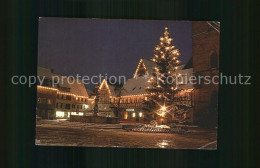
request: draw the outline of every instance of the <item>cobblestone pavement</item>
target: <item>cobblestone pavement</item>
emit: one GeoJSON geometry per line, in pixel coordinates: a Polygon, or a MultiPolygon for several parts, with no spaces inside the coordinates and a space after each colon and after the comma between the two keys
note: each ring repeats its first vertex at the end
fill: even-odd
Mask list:
{"type": "Polygon", "coordinates": [[[121,147],[156,148],[168,148],[211,149],[216,149],[217,145],[217,129],[211,130],[199,128],[194,128],[183,134],[173,134],[151,133],[129,132],[124,131],[121,124],[102,124],[84,123],[64,121],[54,120],[43,120],[36,123],[36,144],[39,145],[71,146],[90,146],[121,147]]]}

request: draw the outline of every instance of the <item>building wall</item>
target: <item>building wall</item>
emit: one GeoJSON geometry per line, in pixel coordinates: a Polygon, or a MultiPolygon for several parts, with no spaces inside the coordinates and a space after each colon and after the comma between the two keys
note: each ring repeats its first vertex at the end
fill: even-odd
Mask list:
{"type": "Polygon", "coordinates": [[[174,103],[177,105],[186,105],[192,107],[194,106],[194,94],[193,90],[189,89],[187,90],[182,90],[175,94],[174,97],[174,103]]]}
{"type": "Polygon", "coordinates": [[[98,114],[97,114],[98,116],[109,117],[115,117],[115,115],[112,109],[111,108],[111,104],[112,106],[110,98],[111,97],[111,93],[107,83],[105,82],[107,81],[103,81],[99,89],[98,90],[99,97],[98,104],[98,114]]]}
{"type": "MultiPolygon", "coordinates": [[[[122,121],[141,121],[139,122],[155,119],[150,115],[147,114],[147,110],[145,110],[147,105],[143,103],[147,100],[146,94],[135,95],[119,96],[110,96],[109,86],[108,88],[104,83],[99,89],[99,94],[98,109],[100,114],[103,113],[107,113],[117,109],[119,110],[119,117],[120,117],[122,121]],[[147,119],[145,118],[148,117],[147,119]]],[[[180,105],[179,108],[182,108],[182,105],[186,105],[186,107],[190,108],[194,108],[193,107],[194,103],[194,96],[193,89],[184,89],[186,90],[182,90],[175,95],[175,101],[176,105],[180,105]]],[[[188,122],[193,124],[193,109],[186,116],[182,116],[182,118],[188,117],[189,118],[188,122]]]]}
{"type": "Polygon", "coordinates": [[[72,94],[64,92],[60,92],[59,90],[55,88],[38,86],[37,89],[37,107],[36,114],[44,119],[66,118],[69,118],[71,114],[72,115],[87,115],[92,114],[93,107],[93,101],[89,101],[87,97],[79,96],[72,94]]]}
{"type": "Polygon", "coordinates": [[[55,109],[56,113],[56,118],[69,118],[71,114],[72,115],[85,115],[86,112],[90,111],[88,99],[87,97],[77,96],[67,93],[58,93],[57,96],[55,109]]]}
{"type": "MultiPolygon", "coordinates": [[[[219,75],[219,33],[211,27],[205,22],[192,22],[192,41],[193,63],[193,71],[196,76],[206,76],[206,75],[210,76],[219,75]]],[[[210,124],[217,125],[217,113],[215,109],[217,105],[217,99],[218,85],[210,84],[209,85],[203,84],[196,84],[194,92],[194,123],[200,125],[206,125],[210,124]]]]}
{"type": "Polygon", "coordinates": [[[37,98],[36,115],[43,118],[44,119],[50,119],[54,117],[53,115],[55,110],[56,98],[57,90],[53,89],[48,89],[41,87],[42,88],[37,87],[37,98]]]}
{"type": "Polygon", "coordinates": [[[121,96],[119,100],[119,98],[113,98],[111,99],[113,103],[118,105],[118,101],[120,101],[119,105],[121,110],[121,120],[128,121],[132,121],[143,122],[146,115],[143,109],[144,105],[145,106],[143,103],[145,100],[145,95],[134,95],[132,96],[121,96]]]}

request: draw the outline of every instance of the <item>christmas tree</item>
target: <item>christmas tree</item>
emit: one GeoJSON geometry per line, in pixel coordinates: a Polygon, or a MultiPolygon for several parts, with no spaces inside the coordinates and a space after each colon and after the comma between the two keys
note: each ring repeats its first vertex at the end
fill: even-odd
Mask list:
{"type": "Polygon", "coordinates": [[[148,103],[150,108],[158,108],[161,112],[162,116],[164,116],[166,112],[172,110],[173,101],[174,99],[174,95],[177,91],[176,78],[176,71],[180,62],[178,58],[180,55],[179,50],[171,44],[173,39],[169,37],[170,34],[166,26],[164,33],[160,40],[159,44],[155,46],[154,53],[154,58],[150,59],[154,62],[154,67],[153,72],[148,81],[151,84],[146,89],[148,93],[148,98],[146,103],[148,103]]]}

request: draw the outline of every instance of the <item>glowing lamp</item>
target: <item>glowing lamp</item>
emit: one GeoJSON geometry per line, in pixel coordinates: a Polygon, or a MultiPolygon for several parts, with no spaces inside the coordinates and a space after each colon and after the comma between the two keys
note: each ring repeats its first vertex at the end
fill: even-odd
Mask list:
{"type": "Polygon", "coordinates": [[[166,111],[166,107],[164,106],[162,106],[161,109],[162,111],[166,111]]]}

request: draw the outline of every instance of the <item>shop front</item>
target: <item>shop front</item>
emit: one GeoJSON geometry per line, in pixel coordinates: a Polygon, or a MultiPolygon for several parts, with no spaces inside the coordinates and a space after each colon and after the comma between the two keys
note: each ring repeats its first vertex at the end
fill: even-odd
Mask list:
{"type": "Polygon", "coordinates": [[[143,122],[144,120],[144,114],[142,110],[140,109],[136,109],[132,108],[134,109],[127,108],[129,109],[125,109],[123,112],[122,119],[122,121],[139,122],[143,122]]]}

